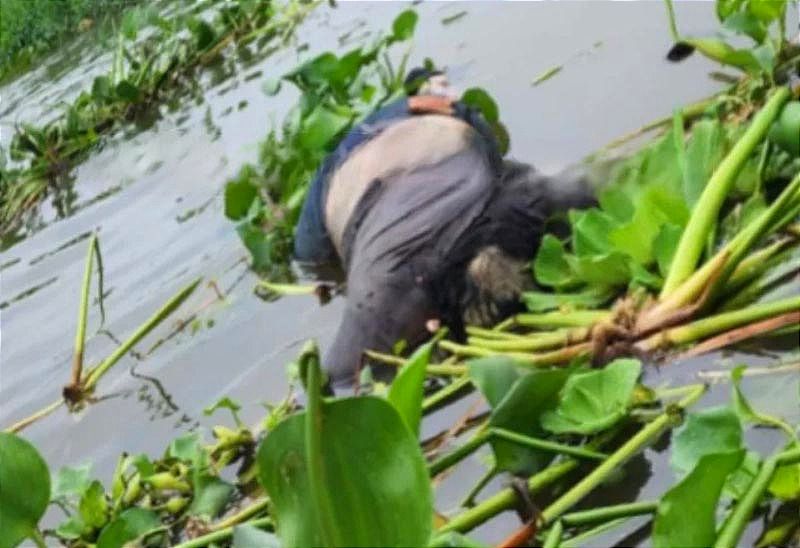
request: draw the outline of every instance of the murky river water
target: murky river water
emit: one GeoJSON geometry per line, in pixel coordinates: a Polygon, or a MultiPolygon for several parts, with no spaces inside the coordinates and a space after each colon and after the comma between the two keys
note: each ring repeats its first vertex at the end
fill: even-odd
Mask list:
{"type": "MultiPolygon", "coordinates": [[[[204,72],[199,97],[164,115],[146,130],[120,131],[74,170],[74,194],[57,206],[45,203],[37,230],[2,253],[2,345],[0,352],[0,425],[6,426],[57,399],[68,379],[79,290],[89,233],[97,230],[102,248],[106,289],[107,328],[117,339],[125,337],[182,286],[200,275],[226,293],[225,302],[216,302],[213,288],[203,285],[175,317],[138,347],[143,352],[193,310],[204,307],[195,329],[186,329],[146,358],[126,357],[101,383],[97,394],[105,399],[76,416],[61,410],[27,429],[24,435],[37,445],[52,468],[92,461],[96,476],[108,480],[121,451],[159,454],[171,439],[194,426],[222,421],[204,417],[202,410],[225,394],[243,403],[243,419],[252,423],[264,416],[263,402],[279,400],[286,392],[284,368],[307,337],[328,344],[341,312],[341,299],[321,308],[314,298],[294,297],[267,304],[251,293],[256,279],[246,268],[246,253],[222,211],[222,186],[245,162],[256,160],[258,142],[296,99],[290,88],[271,98],[262,94],[262,83],[321,51],[351,48],[389,27],[394,16],[408,5],[397,3],[359,3],[320,8],[300,28],[297,44],[268,57],[240,58],[233,73],[204,72]]],[[[452,82],[464,88],[475,85],[491,90],[512,137],[512,155],[550,171],[572,163],[618,136],[720,88],[707,74],[715,67],[697,57],[675,66],[663,60],[670,41],[662,3],[583,2],[562,3],[462,4],[422,4],[412,60],[419,61],[429,56],[448,68],[452,82]],[[530,82],[545,69],[564,63],[563,71],[535,88],[530,82]],[[468,13],[449,25],[441,20],[462,11],[468,13]]],[[[90,37],[82,37],[52,56],[42,67],[0,89],[1,143],[8,144],[14,122],[43,120],[54,115],[58,102],[72,98],[110,64],[110,55],[90,37]]],[[[614,488],[613,500],[656,498],[673,479],[664,455],[651,448],[614,488]]],[[[748,381],[748,389],[762,408],[799,421],[797,374],[748,381]]],[[[697,370],[723,367],[725,359],[704,358],[647,371],[650,384],[692,380],[697,370]]],[[[716,29],[712,3],[680,3],[677,7],[682,31],[706,35],[716,29]]],[[[442,508],[454,505],[483,470],[478,459],[472,459],[438,489],[442,508]]],[[[509,514],[476,532],[478,537],[493,542],[506,535],[517,518],[509,514]]],[[[106,356],[116,343],[101,333],[88,342],[86,360],[92,364],[106,356]]],[[[770,452],[778,439],[756,430],[760,450],[770,452]]],[[[730,388],[723,384],[703,401],[723,401],[730,388]]],[[[469,404],[463,401],[445,413],[449,419],[463,412],[469,404]]],[[[96,306],[90,314],[90,332],[100,323],[96,306]]],[[[774,356],[746,358],[748,363],[769,363],[774,356]]],[[[445,423],[434,419],[425,429],[431,434],[445,423]]],[[[485,492],[503,485],[498,479],[485,492]]]]}

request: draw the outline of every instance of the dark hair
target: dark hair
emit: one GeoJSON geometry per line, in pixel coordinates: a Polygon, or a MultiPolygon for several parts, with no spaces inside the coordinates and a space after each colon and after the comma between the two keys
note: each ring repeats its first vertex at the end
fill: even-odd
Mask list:
{"type": "Polygon", "coordinates": [[[404,82],[404,85],[407,95],[416,95],[421,87],[427,80],[433,76],[443,74],[443,71],[426,67],[417,67],[410,70],[404,82]]]}

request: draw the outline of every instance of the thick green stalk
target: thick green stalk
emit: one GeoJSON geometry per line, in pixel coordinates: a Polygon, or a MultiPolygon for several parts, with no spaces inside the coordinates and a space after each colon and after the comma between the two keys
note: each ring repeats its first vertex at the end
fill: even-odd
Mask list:
{"type": "Polygon", "coordinates": [[[562,537],[564,528],[562,521],[558,519],[553,525],[550,529],[547,535],[543,544],[543,548],[558,548],[561,542],[562,537]]]}
{"type": "Polygon", "coordinates": [[[597,522],[604,522],[623,517],[628,517],[654,513],[658,505],[658,501],[641,501],[591,509],[589,510],[573,512],[563,515],[560,520],[566,525],[573,526],[579,526],[597,522]]]}
{"type": "MultiPolygon", "coordinates": [[[[485,522],[501,512],[513,507],[517,500],[516,492],[509,487],[484,500],[478,505],[454,517],[439,529],[440,533],[452,531],[465,532],[470,530],[485,522]]],[[[578,460],[568,458],[561,462],[551,466],[528,479],[527,488],[533,494],[562,478],[578,466],[578,460]]]]}
{"type": "Polygon", "coordinates": [[[751,223],[734,239],[735,243],[732,247],[731,254],[721,272],[714,282],[709,299],[710,303],[727,283],[730,277],[741,262],[746,253],[771,229],[777,229],[781,226],[775,221],[780,221],[781,216],[787,209],[791,209],[794,203],[800,201],[800,172],[772,203],[769,208],[760,215],[756,220],[751,223]]]}
{"type": "Polygon", "coordinates": [[[578,327],[588,327],[611,317],[612,313],[606,310],[590,311],[584,311],[560,312],[552,312],[536,314],[525,313],[519,314],[514,317],[515,324],[519,326],[541,328],[578,327]]]}
{"type": "Polygon", "coordinates": [[[746,258],[742,260],[731,275],[725,288],[725,294],[731,294],[749,283],[775,264],[774,260],[776,256],[782,258],[779,254],[792,240],[787,238],[783,238],[778,240],[767,246],[752,253],[746,258]]]}
{"type": "Polygon", "coordinates": [[[750,484],[745,494],[740,500],[721,528],[714,545],[715,548],[736,548],[740,538],[763,494],[771,480],[777,467],[777,455],[773,455],[764,461],[755,477],[750,484]]]}
{"type": "Polygon", "coordinates": [[[468,342],[470,346],[475,346],[489,350],[502,351],[533,351],[551,349],[560,346],[564,346],[585,341],[589,335],[589,329],[580,327],[566,330],[533,334],[528,337],[502,340],[498,339],[485,339],[474,337],[469,337],[468,342]]]}
{"type": "Polygon", "coordinates": [[[666,297],[693,273],[704,247],[708,233],[715,224],[721,207],[742,167],[758,144],[762,141],[772,123],[780,112],[783,105],[791,95],[788,88],[780,87],[775,90],[762,108],[753,119],[746,131],[713,173],[699,199],[679,242],[671,265],[662,288],[661,297],[666,297]]]}
{"type": "Polygon", "coordinates": [[[672,328],[656,334],[635,344],[640,350],[649,351],[668,345],[676,345],[693,342],[724,331],[771,317],[795,311],[800,310],[800,296],[754,305],[743,309],[719,314],[702,319],[683,326],[672,328]]]}
{"type": "Polygon", "coordinates": [[[435,410],[453,400],[461,396],[463,392],[471,391],[471,386],[472,382],[469,376],[465,375],[454,379],[444,387],[423,400],[422,409],[424,415],[435,410]]]}
{"type": "Polygon", "coordinates": [[[88,391],[92,389],[103,375],[137,343],[148,334],[164,320],[188,298],[200,282],[200,277],[182,289],[166,303],[152,316],[147,320],[125,341],[108,357],[95,368],[89,372],[83,384],[83,389],[88,391]]]}
{"type": "MultiPolygon", "coordinates": [[[[204,548],[225,540],[229,539],[233,536],[234,526],[230,526],[192,539],[174,546],[172,548],[204,548]]],[[[260,528],[269,527],[273,525],[272,521],[270,517],[263,517],[246,522],[249,525],[260,528]]]]}
{"type": "MultiPolygon", "coordinates": [[[[609,476],[616,468],[639,452],[649,443],[669,427],[673,419],[672,411],[666,411],[657,418],[643,427],[596,468],[544,510],[541,515],[541,519],[545,525],[551,523],[567,510],[584,498],[609,476]]],[[[705,390],[705,386],[700,386],[676,404],[680,408],[685,408],[691,405],[701,397],[705,390]]]]}
{"type": "Polygon", "coordinates": [[[489,329],[468,325],[465,329],[468,336],[472,336],[485,339],[500,340],[515,340],[525,337],[522,335],[503,331],[499,331],[495,329],[489,329]]]}
{"type": "Polygon", "coordinates": [[[89,244],[86,258],[79,305],[72,368],[70,385],[75,387],[79,386],[82,375],[87,318],[88,314],[91,277],[97,241],[96,234],[92,234],[89,244]]]}
{"type": "Polygon", "coordinates": [[[448,340],[443,340],[438,344],[441,348],[460,356],[479,357],[502,356],[512,358],[518,361],[520,366],[540,367],[564,364],[575,358],[588,353],[590,349],[590,343],[582,343],[552,351],[539,353],[501,352],[478,347],[462,345],[448,340]]]}
{"type": "Polygon", "coordinates": [[[305,418],[305,443],[306,467],[311,498],[309,502],[313,505],[316,522],[324,546],[338,546],[344,544],[336,537],[336,528],[332,520],[332,502],[330,495],[325,488],[325,472],[322,460],[322,438],[323,420],[322,375],[316,345],[309,341],[300,356],[301,365],[300,370],[306,373],[306,386],[308,401],[308,406],[305,418]]]}

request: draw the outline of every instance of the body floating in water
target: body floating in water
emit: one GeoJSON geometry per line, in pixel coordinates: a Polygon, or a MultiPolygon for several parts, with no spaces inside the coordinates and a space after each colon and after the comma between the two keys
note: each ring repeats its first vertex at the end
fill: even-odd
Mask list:
{"type": "Polygon", "coordinates": [[[593,192],[581,175],[543,176],[531,166],[502,158],[494,134],[478,112],[451,98],[446,80],[443,74],[415,68],[408,77],[409,95],[380,109],[352,130],[322,165],[307,195],[295,235],[295,257],[299,262],[317,265],[339,261],[347,276],[347,305],[332,346],[324,353],[323,362],[335,387],[355,384],[365,350],[389,351],[401,339],[412,348],[426,339],[437,325],[446,325],[457,339],[464,336],[464,324],[491,325],[518,310],[520,293],[533,282],[525,264],[534,256],[548,219],[556,213],[594,204],[593,192]]]}

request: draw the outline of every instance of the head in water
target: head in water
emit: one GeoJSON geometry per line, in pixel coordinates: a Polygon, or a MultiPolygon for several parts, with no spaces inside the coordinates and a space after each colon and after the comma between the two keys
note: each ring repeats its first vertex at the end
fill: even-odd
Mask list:
{"type": "Polygon", "coordinates": [[[456,100],[458,97],[458,93],[450,84],[447,76],[443,71],[436,69],[424,67],[418,67],[409,71],[404,83],[405,88],[408,95],[429,95],[446,97],[456,100]]]}

